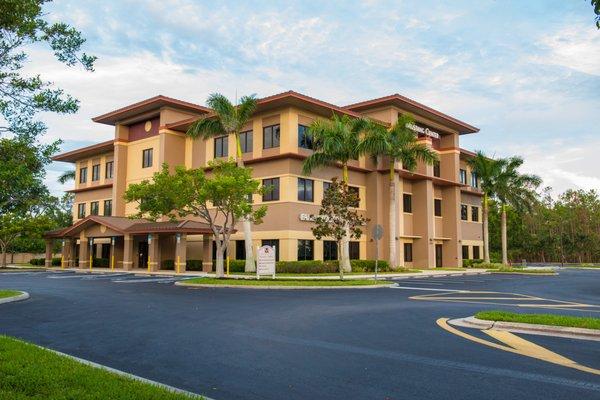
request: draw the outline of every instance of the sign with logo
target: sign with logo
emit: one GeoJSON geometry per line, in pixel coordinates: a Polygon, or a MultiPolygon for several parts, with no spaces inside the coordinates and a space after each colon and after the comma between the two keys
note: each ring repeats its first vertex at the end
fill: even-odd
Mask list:
{"type": "Polygon", "coordinates": [[[299,219],[300,221],[313,222],[315,221],[315,215],[306,213],[300,213],[299,215],[299,219]]]}
{"type": "Polygon", "coordinates": [[[419,126],[414,124],[407,124],[406,126],[410,129],[419,134],[421,134],[434,138],[439,139],[441,135],[437,132],[433,131],[428,128],[419,126]]]}
{"type": "Polygon", "coordinates": [[[260,275],[272,275],[273,278],[275,278],[276,252],[277,250],[275,246],[271,246],[265,245],[266,246],[259,247],[257,251],[257,267],[256,269],[257,279],[260,279],[260,275]]]}

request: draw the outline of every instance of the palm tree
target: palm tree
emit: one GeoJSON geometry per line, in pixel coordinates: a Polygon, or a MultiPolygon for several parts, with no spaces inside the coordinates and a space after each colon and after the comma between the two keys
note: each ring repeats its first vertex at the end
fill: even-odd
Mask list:
{"type": "Polygon", "coordinates": [[[508,264],[507,249],[507,205],[518,211],[531,211],[537,199],[537,194],[535,190],[542,182],[541,178],[535,175],[529,174],[520,174],[518,170],[525,161],[520,157],[516,156],[505,159],[499,160],[500,169],[496,184],[496,195],[501,207],[501,233],[502,255],[502,264],[508,264]]]}
{"type": "Polygon", "coordinates": [[[359,152],[370,154],[374,157],[385,156],[389,157],[390,203],[389,211],[390,223],[389,261],[392,268],[397,267],[396,252],[396,242],[397,202],[395,182],[396,175],[395,168],[397,161],[401,162],[403,168],[413,172],[419,160],[430,165],[438,160],[437,154],[428,147],[417,140],[417,135],[408,127],[415,122],[409,115],[401,115],[396,122],[389,128],[377,123],[371,123],[364,139],[359,146],[359,152]]]}
{"type": "MultiPolygon", "coordinates": [[[[308,134],[312,137],[314,145],[314,152],[304,160],[303,167],[303,174],[308,175],[314,170],[321,167],[341,164],[342,168],[342,179],[344,183],[348,184],[348,163],[352,160],[358,159],[359,155],[359,146],[361,139],[361,133],[368,127],[370,123],[367,119],[361,118],[351,118],[347,115],[339,116],[334,114],[331,119],[316,119],[309,127],[308,134]]],[[[347,271],[351,270],[349,255],[348,233],[342,242],[340,267],[347,271]]]]}
{"type": "MultiPolygon", "coordinates": [[[[188,129],[186,134],[191,138],[196,139],[200,138],[204,140],[224,135],[234,135],[236,142],[236,161],[238,167],[244,168],[240,139],[239,135],[244,125],[248,122],[255,110],[257,105],[257,99],[255,95],[243,96],[237,105],[232,104],[224,95],[217,93],[213,93],[208,97],[207,105],[215,112],[194,122],[188,129]]],[[[251,223],[249,219],[244,217],[240,219],[243,225],[246,258],[245,263],[245,271],[250,272],[255,270],[252,245],[251,223]]]]}
{"type": "Polygon", "coordinates": [[[477,151],[476,156],[468,160],[468,164],[479,179],[479,186],[483,193],[482,212],[483,216],[482,220],[482,224],[484,263],[490,263],[489,248],[489,199],[495,197],[497,185],[497,180],[501,170],[501,163],[497,160],[488,157],[481,151],[477,151]]]}
{"type": "Polygon", "coordinates": [[[62,173],[57,179],[59,183],[64,184],[69,181],[71,180],[75,180],[76,173],[75,170],[70,170],[62,173]]]}

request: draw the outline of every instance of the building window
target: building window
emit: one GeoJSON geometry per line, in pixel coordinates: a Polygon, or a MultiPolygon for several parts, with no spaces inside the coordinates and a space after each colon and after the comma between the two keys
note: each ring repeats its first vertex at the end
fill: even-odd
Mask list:
{"type": "Polygon", "coordinates": [[[82,167],[84,168],[80,168],[79,183],[86,183],[87,179],[87,167],[82,167]]]}
{"type": "Polygon", "coordinates": [[[325,193],[331,186],[331,182],[325,182],[324,180],[323,185],[323,193],[325,193]]]}
{"type": "Polygon", "coordinates": [[[279,255],[280,251],[279,240],[275,239],[270,239],[272,240],[262,240],[261,242],[261,246],[270,246],[275,248],[276,260],[277,261],[279,261],[279,255]]]}
{"type": "Polygon", "coordinates": [[[94,201],[90,203],[90,215],[98,215],[99,213],[99,203],[98,201],[94,201]]]}
{"type": "Polygon", "coordinates": [[[142,164],[142,168],[147,168],[152,166],[153,162],[153,149],[151,148],[149,149],[145,149],[143,150],[142,159],[143,157],[142,164]]]}
{"type": "Polygon", "coordinates": [[[472,172],[471,175],[471,185],[473,188],[477,188],[479,187],[479,183],[477,174],[474,172],[472,172]]]}
{"type": "Polygon", "coordinates": [[[412,262],[413,260],[413,252],[412,243],[404,243],[404,261],[407,262],[412,262]]]}
{"type": "Polygon", "coordinates": [[[468,206],[464,204],[461,204],[461,220],[467,221],[468,219],[468,206]]]}
{"type": "Polygon", "coordinates": [[[463,260],[469,259],[469,247],[464,245],[462,247],[462,256],[463,260]]]}
{"type": "Polygon", "coordinates": [[[480,259],[480,247],[478,246],[473,246],[473,259],[480,259]]]}
{"type": "Polygon", "coordinates": [[[433,175],[436,177],[440,177],[441,173],[440,169],[440,165],[439,161],[436,161],[433,166],[433,175]]]}
{"type": "Polygon", "coordinates": [[[222,136],[220,137],[215,137],[214,140],[214,158],[227,157],[228,155],[228,136],[222,136]]]}
{"type": "Polygon", "coordinates": [[[236,260],[245,260],[246,256],[245,245],[245,241],[243,240],[236,240],[235,242],[236,246],[235,257],[236,260]]]}
{"type": "Polygon", "coordinates": [[[310,260],[314,260],[314,255],[313,251],[314,247],[314,241],[312,240],[298,240],[298,248],[297,257],[298,261],[310,260]]]}
{"type": "Polygon", "coordinates": [[[360,243],[356,241],[350,241],[349,244],[349,256],[350,260],[359,259],[360,259],[360,243]]]}
{"type": "Polygon", "coordinates": [[[309,127],[308,127],[304,125],[298,125],[298,147],[312,150],[313,148],[313,142],[312,137],[308,134],[309,127]]]}
{"type": "Polygon", "coordinates": [[[79,204],[78,205],[78,218],[84,218],[86,213],[86,205],[85,203],[81,203],[79,204]]]}
{"type": "Polygon", "coordinates": [[[359,188],[357,187],[352,186],[348,186],[348,191],[356,196],[356,200],[352,205],[352,207],[359,207],[360,201],[359,192],[359,188]]]}
{"type": "Polygon", "coordinates": [[[263,195],[263,201],[275,201],[280,199],[279,192],[279,178],[271,178],[267,179],[263,179],[263,185],[266,189],[263,195]]]}
{"type": "Polygon", "coordinates": [[[268,126],[263,128],[263,149],[274,148],[280,146],[280,124],[268,126]]]}
{"type": "Polygon", "coordinates": [[[104,200],[104,211],[103,215],[106,216],[112,216],[112,200],[104,200]]]}
{"type": "Polygon", "coordinates": [[[106,163],[105,168],[105,179],[112,179],[113,177],[113,168],[114,162],[112,161],[110,161],[106,163]]]}
{"type": "Polygon", "coordinates": [[[314,182],[313,180],[301,178],[298,178],[298,200],[301,201],[313,202],[314,182]]]}
{"type": "Polygon", "coordinates": [[[471,213],[472,221],[474,222],[478,222],[479,220],[479,207],[475,206],[472,206],[471,209],[471,213]]]}
{"type": "Polygon", "coordinates": [[[412,213],[412,195],[407,193],[404,193],[403,196],[403,212],[408,213],[412,213]]]}
{"type": "Polygon", "coordinates": [[[96,164],[92,166],[92,181],[98,181],[100,178],[100,165],[98,164],[96,164]]]}
{"type": "Polygon", "coordinates": [[[241,132],[239,136],[240,145],[242,153],[249,153],[253,151],[253,132],[254,131],[250,130],[249,131],[241,132]]]}
{"type": "Polygon", "coordinates": [[[442,215],[442,200],[440,199],[434,199],[434,215],[438,217],[441,217],[442,215]]]}
{"type": "Polygon", "coordinates": [[[336,260],[338,259],[338,255],[337,248],[338,250],[337,242],[335,241],[323,241],[323,260],[325,261],[336,260]]]}
{"type": "Polygon", "coordinates": [[[461,184],[467,184],[467,171],[463,169],[460,169],[459,172],[459,180],[461,184]]]}

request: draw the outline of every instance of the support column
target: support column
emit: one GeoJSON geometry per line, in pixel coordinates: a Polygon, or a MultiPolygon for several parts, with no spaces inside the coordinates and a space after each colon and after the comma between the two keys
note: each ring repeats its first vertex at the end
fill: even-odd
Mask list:
{"type": "Polygon", "coordinates": [[[158,271],[160,263],[159,246],[159,238],[158,234],[148,234],[148,271],[158,271]]]}
{"type": "Polygon", "coordinates": [[[52,267],[52,254],[53,240],[51,239],[46,239],[45,242],[45,267],[48,268],[52,267]]]}
{"type": "Polygon", "coordinates": [[[77,249],[77,244],[75,239],[69,239],[70,245],[70,255],[68,267],[71,268],[75,268],[77,263],[76,261],[77,249]]]}
{"type": "Polygon", "coordinates": [[[420,238],[413,241],[413,265],[417,268],[435,268],[435,246],[433,240],[435,231],[434,226],[434,196],[433,183],[429,180],[422,180],[413,182],[413,227],[415,235],[420,236],[420,238]]]}
{"type": "Polygon", "coordinates": [[[63,239],[62,243],[61,262],[61,268],[67,268],[70,266],[72,257],[72,243],[71,239],[63,239]]]}
{"type": "Polygon", "coordinates": [[[182,273],[186,272],[187,250],[187,234],[177,234],[176,237],[175,262],[175,273],[182,273]]]}
{"type": "Polygon", "coordinates": [[[203,256],[202,260],[203,272],[212,272],[212,235],[205,234],[203,237],[203,256]]]}
{"type": "Polygon", "coordinates": [[[132,235],[126,234],[124,236],[123,259],[123,270],[132,270],[133,266],[134,240],[132,235]]]}
{"type": "Polygon", "coordinates": [[[462,267],[461,226],[460,212],[461,194],[459,187],[450,187],[442,189],[442,194],[443,198],[442,202],[443,232],[444,236],[451,239],[443,242],[442,261],[443,266],[452,267],[462,267]]]}
{"type": "Polygon", "coordinates": [[[84,269],[89,268],[89,245],[88,238],[83,236],[80,237],[79,254],[79,267],[80,269],[84,269]]]}

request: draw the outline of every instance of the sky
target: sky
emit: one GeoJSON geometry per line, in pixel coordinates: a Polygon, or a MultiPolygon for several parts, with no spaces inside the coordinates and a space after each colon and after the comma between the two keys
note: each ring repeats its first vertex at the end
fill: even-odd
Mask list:
{"type": "MultiPolygon", "coordinates": [[[[114,138],[114,127],[92,123],[91,118],[123,106],[160,94],[204,105],[209,93],[220,92],[231,98],[254,93],[261,97],[291,89],[340,106],[397,92],[480,128],[480,133],[461,136],[461,147],[499,157],[519,155],[525,158],[523,172],[538,174],[556,195],[570,188],[600,189],[600,31],[595,28],[593,9],[588,0],[481,0],[440,2],[435,0],[309,1],[222,1],[164,0],[57,1],[45,5],[48,20],[71,23],[86,36],[85,51],[98,57],[93,74],[59,64],[45,47],[32,47],[26,73],[38,73],[80,100],[80,111],[73,115],[42,114],[49,128],[44,141],[62,139],[65,151],[114,138]]],[[[47,183],[55,194],[73,185],[60,186],[55,179],[72,165],[55,162],[48,167],[47,183]]]]}

